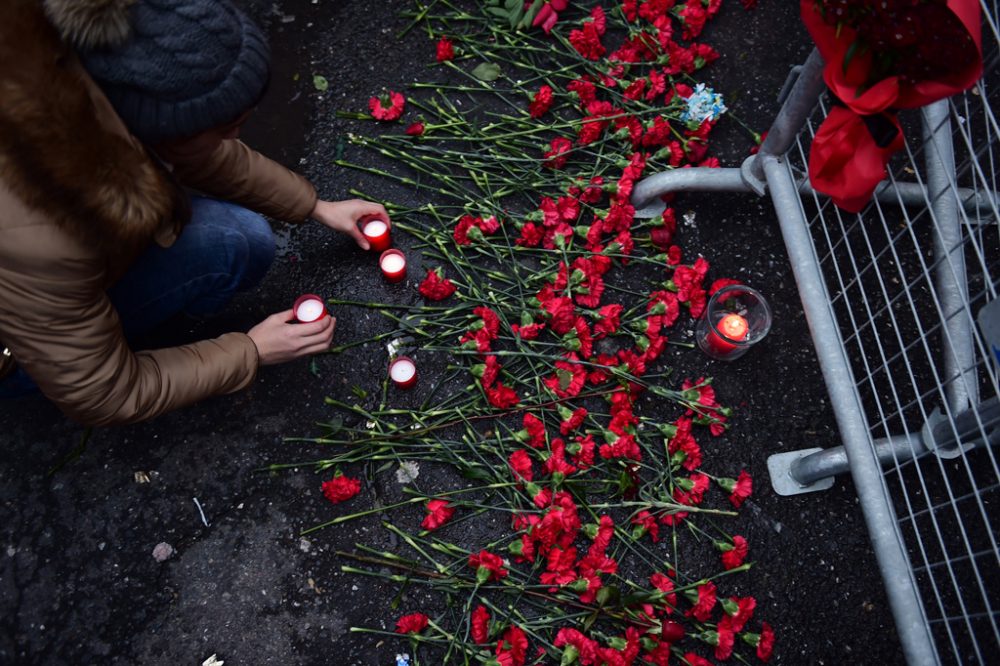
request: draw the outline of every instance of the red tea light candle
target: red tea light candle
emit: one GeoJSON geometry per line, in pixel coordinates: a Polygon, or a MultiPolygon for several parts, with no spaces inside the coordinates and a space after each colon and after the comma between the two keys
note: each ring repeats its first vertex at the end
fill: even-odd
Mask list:
{"type": "Polygon", "coordinates": [[[405,279],[406,275],[406,259],[404,254],[400,251],[396,249],[390,249],[382,253],[379,260],[379,264],[385,279],[391,283],[399,282],[405,279]]]}
{"type": "Polygon", "coordinates": [[[374,251],[382,252],[390,248],[391,244],[390,230],[387,223],[378,219],[373,219],[365,223],[362,229],[363,234],[370,244],[370,249],[374,251]]]}
{"type": "Polygon", "coordinates": [[[744,342],[747,338],[749,331],[748,321],[739,314],[727,314],[715,326],[709,325],[705,341],[712,350],[721,355],[728,354],[740,347],[737,343],[744,342]]]}
{"type": "Polygon", "coordinates": [[[293,312],[296,320],[301,323],[308,323],[317,321],[329,315],[322,297],[314,294],[306,294],[299,297],[295,302],[293,306],[293,312]]]}
{"type": "Polygon", "coordinates": [[[417,377],[416,367],[411,358],[401,356],[390,362],[389,371],[390,378],[397,387],[401,389],[408,389],[416,385],[417,377]]]}

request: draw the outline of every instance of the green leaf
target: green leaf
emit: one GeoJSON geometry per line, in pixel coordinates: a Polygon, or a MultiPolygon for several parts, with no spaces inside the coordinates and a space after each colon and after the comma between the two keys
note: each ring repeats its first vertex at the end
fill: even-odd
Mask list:
{"type": "Polygon", "coordinates": [[[326,78],[320,75],[314,75],[313,80],[313,84],[316,89],[321,92],[325,92],[328,88],[329,84],[326,78]]]}
{"type": "Polygon", "coordinates": [[[352,393],[359,399],[363,399],[367,397],[368,394],[366,390],[361,387],[357,385],[353,385],[351,389],[352,393]]]}
{"type": "Polygon", "coordinates": [[[502,75],[502,71],[500,67],[493,63],[482,63],[472,70],[472,75],[479,80],[486,82],[491,82],[496,80],[502,75]]]}
{"type": "Polygon", "coordinates": [[[598,618],[600,614],[596,611],[590,614],[585,620],[583,624],[583,632],[589,631],[598,618]]]}

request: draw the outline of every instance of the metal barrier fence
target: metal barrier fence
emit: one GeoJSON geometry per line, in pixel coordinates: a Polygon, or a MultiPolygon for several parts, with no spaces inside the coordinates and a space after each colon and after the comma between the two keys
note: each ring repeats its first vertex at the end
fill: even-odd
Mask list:
{"type": "Polygon", "coordinates": [[[654,175],[636,185],[632,199],[641,216],[656,214],[660,194],[681,191],[737,191],[772,197],[843,443],[840,447],[776,454],[767,460],[772,484],[778,494],[791,495],[830,488],[836,474],[851,471],[907,660],[911,664],[996,664],[1000,654],[1000,468],[996,446],[1000,441],[1000,220],[997,176],[1000,171],[1000,124],[993,108],[1000,109],[1000,38],[997,2],[982,2],[984,78],[970,91],[901,116],[908,137],[906,149],[890,164],[890,176],[861,215],[846,214],[810,188],[806,171],[809,144],[827,111],[821,57],[815,51],[804,65],[793,69],[782,106],[759,152],[739,168],[677,170],[654,175]]]}

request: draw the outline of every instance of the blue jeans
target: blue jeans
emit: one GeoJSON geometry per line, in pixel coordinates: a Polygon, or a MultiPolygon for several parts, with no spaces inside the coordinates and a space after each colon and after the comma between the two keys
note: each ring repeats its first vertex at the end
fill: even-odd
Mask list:
{"type": "MultiPolygon", "coordinates": [[[[220,312],[237,292],[255,287],[264,277],[274,258],[275,242],[269,224],[260,215],[233,204],[202,197],[192,197],[192,218],[171,247],[165,249],[153,243],[107,293],[119,315],[126,338],[132,340],[150,331],[173,316],[182,312],[199,317],[220,312]]],[[[0,399],[13,397],[38,390],[29,376],[19,368],[0,382],[0,399]]]]}

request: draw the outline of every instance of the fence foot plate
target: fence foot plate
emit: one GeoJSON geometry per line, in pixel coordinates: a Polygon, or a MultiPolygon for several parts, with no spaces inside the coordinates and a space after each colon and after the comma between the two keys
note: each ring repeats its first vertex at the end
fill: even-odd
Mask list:
{"type": "Polygon", "coordinates": [[[834,485],[834,477],[825,478],[808,485],[804,485],[794,479],[790,472],[792,464],[797,460],[814,453],[825,450],[821,448],[812,448],[771,455],[767,460],[767,465],[772,487],[777,494],[783,496],[788,496],[828,490],[834,485]]]}

